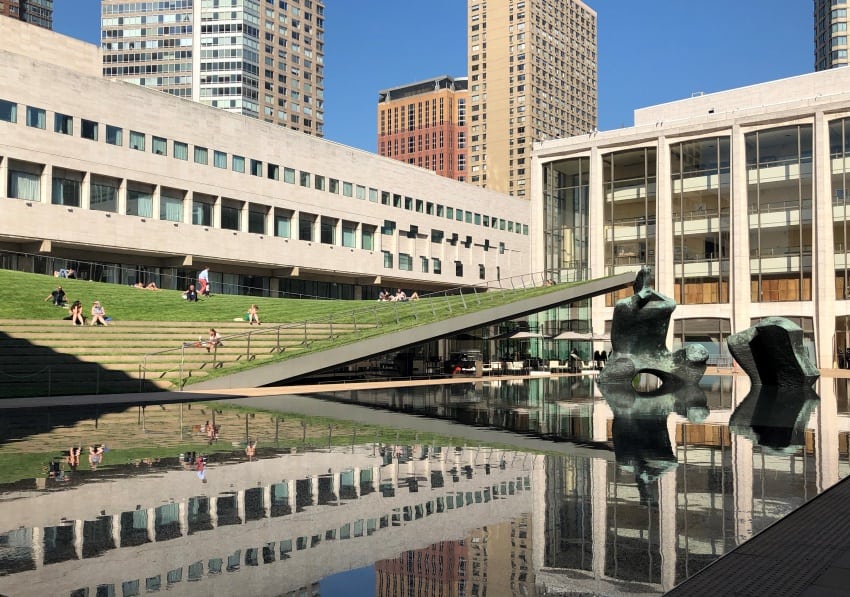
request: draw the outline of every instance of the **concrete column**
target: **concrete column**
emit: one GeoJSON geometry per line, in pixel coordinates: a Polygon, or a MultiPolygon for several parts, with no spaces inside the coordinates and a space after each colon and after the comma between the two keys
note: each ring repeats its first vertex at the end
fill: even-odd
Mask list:
{"type": "Polygon", "coordinates": [[[286,481],[287,485],[287,502],[293,514],[296,510],[297,501],[296,498],[296,484],[295,480],[286,481]]]}
{"type": "Polygon", "coordinates": [[[315,475],[310,478],[311,503],[316,504],[318,500],[319,492],[319,479],[317,475],[315,475]]]}
{"type": "Polygon", "coordinates": [[[608,480],[607,476],[608,464],[606,460],[594,457],[590,461],[592,536],[593,551],[592,556],[592,570],[597,581],[605,578],[605,571],[607,536],[607,502],[608,480]]]}
{"type": "Polygon", "coordinates": [[[812,166],[814,189],[812,205],[812,298],[815,313],[814,322],[815,343],[817,354],[817,366],[822,367],[837,367],[837,358],[834,347],[836,305],[835,286],[835,254],[831,184],[829,124],[823,112],[819,111],[815,115],[813,142],[813,162],[812,166]]]}
{"type": "Polygon", "coordinates": [[[359,498],[361,493],[360,488],[360,481],[361,469],[355,466],[353,476],[354,474],[354,483],[355,495],[359,498]]]}
{"type": "Polygon", "coordinates": [[[80,208],[83,209],[89,210],[91,205],[91,172],[83,172],[83,177],[81,182],[80,197],[80,208]]]}
{"type": "MultiPolygon", "coordinates": [[[[249,226],[248,227],[250,209],[249,211],[250,204],[246,201],[247,202],[243,202],[240,210],[239,229],[242,232],[248,232],[249,226]]],[[[217,203],[221,204],[220,197],[217,203]]],[[[219,224],[220,226],[220,219],[219,224]]]]}
{"type": "Polygon", "coordinates": [[[816,472],[817,488],[820,493],[839,481],[839,433],[836,392],[835,394],[835,385],[832,380],[823,380],[819,385],[819,394],[820,398],[817,413],[817,426],[818,432],[816,436],[816,472]]]}
{"type": "Polygon", "coordinates": [[[44,565],[44,542],[43,527],[32,527],[31,531],[32,535],[32,558],[36,569],[41,569],[44,565]]]}
{"type": "Polygon", "coordinates": [[[182,501],[178,503],[178,515],[179,525],[181,536],[185,537],[188,536],[188,518],[189,514],[188,509],[188,501],[182,501]]]}
{"type": "Polygon", "coordinates": [[[74,549],[78,560],[82,560],[83,558],[84,527],[84,520],[74,520],[74,549]]]}
{"type": "MultiPolygon", "coordinates": [[[[588,278],[596,278],[604,276],[609,273],[605,265],[605,252],[606,240],[604,232],[605,223],[604,218],[605,200],[604,177],[604,170],[602,154],[599,148],[595,146],[591,148],[590,158],[588,216],[588,251],[589,271],[588,278]]],[[[604,331],[605,319],[604,311],[605,305],[605,295],[599,295],[591,299],[591,314],[593,330],[600,332],[604,331]]]]}
{"type": "Polygon", "coordinates": [[[371,468],[373,473],[372,476],[372,487],[373,491],[377,491],[380,489],[380,485],[381,467],[379,466],[375,466],[371,468]]]}
{"type": "Polygon", "coordinates": [[[52,164],[46,164],[43,169],[41,176],[40,193],[40,202],[46,204],[51,204],[52,198],[52,180],[53,168],[52,164]]]}
{"type": "Polygon", "coordinates": [[[116,549],[121,547],[121,513],[112,515],[112,529],[111,527],[113,541],[116,549]]]}
{"type": "Polygon", "coordinates": [[[591,418],[592,426],[592,440],[603,442],[608,440],[608,421],[612,419],[613,414],[609,406],[604,402],[600,400],[593,401],[591,418]]]}
{"type": "Polygon", "coordinates": [[[116,213],[119,214],[125,215],[127,210],[127,179],[121,179],[119,183],[117,201],[116,209],[116,213]]]}
{"type": "Polygon", "coordinates": [[[193,192],[184,192],[183,205],[183,216],[182,221],[187,224],[192,224],[193,203],[194,201],[193,192]]]}
{"type": "Polygon", "coordinates": [[[161,185],[156,184],[154,187],[152,194],[152,210],[151,215],[152,219],[157,220],[162,219],[160,218],[161,206],[161,185]]]}
{"type": "Polygon", "coordinates": [[[241,522],[241,524],[245,524],[245,514],[246,510],[245,503],[245,489],[241,489],[236,492],[236,497],[237,515],[241,522]]]}
{"type": "Polygon", "coordinates": [[[0,157],[0,198],[8,198],[8,174],[9,176],[8,167],[8,158],[0,157]]]}
{"type": "Polygon", "coordinates": [[[340,502],[341,482],[341,473],[334,473],[332,477],[332,486],[333,492],[338,504],[340,502]]]}
{"type": "MultiPolygon", "coordinates": [[[[662,136],[658,138],[657,153],[657,170],[656,187],[655,262],[647,264],[655,268],[655,288],[660,292],[668,296],[674,296],[675,281],[673,251],[673,224],[671,216],[672,210],[672,192],[670,147],[667,138],[662,136]]],[[[672,340],[673,326],[669,326],[668,335],[668,346],[672,340]]]]}
{"type": "Polygon", "coordinates": [[[272,497],[272,484],[268,484],[263,487],[263,506],[266,518],[271,516],[272,497]]]}
{"type": "Polygon", "coordinates": [[[661,561],[661,582],[663,591],[667,592],[676,585],[676,566],[677,562],[676,541],[676,473],[672,471],[663,475],[658,479],[659,501],[659,537],[661,561]]]}
{"type": "Polygon", "coordinates": [[[738,124],[732,126],[731,141],[731,160],[730,241],[730,300],[732,308],[731,330],[736,331],[747,329],[750,325],[750,254],[748,200],[748,181],[747,177],[745,135],[738,124]]]}
{"type": "Polygon", "coordinates": [[[217,497],[209,497],[209,513],[211,521],[211,525],[214,529],[218,526],[217,503],[217,497]]]}
{"type": "Polygon", "coordinates": [[[735,518],[735,529],[736,543],[740,544],[753,536],[752,522],[753,492],[753,446],[751,441],[739,435],[732,434],[732,466],[734,482],[733,494],[735,518]]]}
{"type": "Polygon", "coordinates": [[[156,541],[156,531],[155,533],[156,515],[155,508],[149,508],[146,510],[147,514],[147,521],[146,519],[147,527],[147,534],[149,541],[154,542],[156,541]]]}
{"type": "Polygon", "coordinates": [[[546,498],[547,492],[547,475],[546,471],[547,455],[534,455],[531,474],[532,506],[531,529],[532,563],[534,570],[541,570],[545,567],[546,537],[546,526],[548,515],[546,498]]]}

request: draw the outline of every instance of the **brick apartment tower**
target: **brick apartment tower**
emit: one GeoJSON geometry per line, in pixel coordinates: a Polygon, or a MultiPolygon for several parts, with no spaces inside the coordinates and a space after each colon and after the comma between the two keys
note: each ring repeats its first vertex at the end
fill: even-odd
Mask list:
{"type": "Polygon", "coordinates": [[[0,15],[17,19],[48,29],[52,29],[53,0],[0,0],[0,15]]]}
{"type": "Polygon", "coordinates": [[[814,0],[814,24],[815,70],[819,71],[842,66],[850,64],[848,56],[848,13],[849,3],[844,0],[814,0]]]}
{"type": "Polygon", "coordinates": [[[436,78],[380,91],[378,103],[378,150],[379,154],[435,171],[439,175],[461,181],[466,180],[466,125],[467,79],[442,76],[436,78]]]}
{"type": "Polygon", "coordinates": [[[504,1],[468,0],[469,136],[469,183],[517,196],[529,196],[530,190],[532,143],[542,140],[567,137],[591,132],[597,128],[597,19],[595,11],[579,0],[520,0],[504,1]]]}
{"type": "Polygon", "coordinates": [[[117,78],[317,136],[323,136],[324,114],[323,100],[324,0],[289,0],[270,3],[257,0],[241,0],[233,6],[207,7],[198,0],[173,0],[152,11],[142,11],[149,3],[130,3],[123,0],[102,0],[102,24],[103,76],[117,78]]]}

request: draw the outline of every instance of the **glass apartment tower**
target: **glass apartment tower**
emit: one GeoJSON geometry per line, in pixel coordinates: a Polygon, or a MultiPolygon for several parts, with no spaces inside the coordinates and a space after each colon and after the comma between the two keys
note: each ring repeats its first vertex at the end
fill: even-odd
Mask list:
{"type": "Polygon", "coordinates": [[[850,61],[848,61],[848,2],[844,0],[814,0],[814,24],[815,70],[819,71],[842,66],[847,66],[850,61]]]}
{"type": "Polygon", "coordinates": [[[102,23],[103,74],[248,116],[317,136],[323,136],[324,113],[323,100],[323,64],[324,2],[312,0],[293,0],[265,3],[255,0],[177,0],[128,3],[117,0],[103,0],[102,5],[102,23]]]}
{"type": "Polygon", "coordinates": [[[509,2],[470,0],[468,4],[469,148],[468,182],[522,198],[530,195],[532,143],[548,139],[562,138],[593,131],[597,126],[597,18],[595,12],[579,0],[520,0],[509,2]]]}

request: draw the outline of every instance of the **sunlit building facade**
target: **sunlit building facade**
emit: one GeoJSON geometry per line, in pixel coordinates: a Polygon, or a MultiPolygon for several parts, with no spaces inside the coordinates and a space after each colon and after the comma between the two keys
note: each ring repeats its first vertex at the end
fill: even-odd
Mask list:
{"type": "Polygon", "coordinates": [[[848,57],[848,3],[844,0],[814,0],[814,24],[815,70],[825,70],[850,64],[848,57]]]}
{"type": "Polygon", "coordinates": [[[52,29],[53,0],[0,0],[0,16],[5,16],[16,19],[48,29],[52,29]]]}
{"type": "MultiPolygon", "coordinates": [[[[806,335],[806,344],[820,366],[831,366],[848,346],[848,299],[850,295],[847,211],[850,163],[850,73],[841,69],[786,79],[636,110],[634,127],[543,143],[536,147],[533,222],[544,233],[534,238],[534,263],[555,279],[576,275],[598,276],[631,271],[644,264],[654,268],[657,288],[678,302],[671,329],[675,344],[698,342],[706,345],[715,358],[726,358],[725,337],[767,316],[785,316],[800,324],[806,335]]],[[[613,305],[622,294],[593,299],[594,328],[610,327],[613,305]]]]}
{"type": "Polygon", "coordinates": [[[123,80],[314,135],[323,136],[324,112],[323,102],[324,2],[319,0],[291,0],[287,2],[263,3],[258,0],[229,0],[222,2],[183,0],[128,3],[120,0],[103,0],[101,27],[104,76],[123,80]]]}
{"type": "Polygon", "coordinates": [[[468,79],[442,76],[437,78],[383,90],[379,93],[378,108],[378,154],[431,170],[439,175],[465,182],[467,169],[466,116],[468,96],[468,79]]]}
{"type": "Polygon", "coordinates": [[[468,182],[522,198],[530,196],[532,143],[542,140],[560,138],[589,132],[597,128],[597,20],[595,11],[580,0],[523,0],[512,2],[488,2],[484,0],[470,0],[468,4],[469,146],[468,182]]]}

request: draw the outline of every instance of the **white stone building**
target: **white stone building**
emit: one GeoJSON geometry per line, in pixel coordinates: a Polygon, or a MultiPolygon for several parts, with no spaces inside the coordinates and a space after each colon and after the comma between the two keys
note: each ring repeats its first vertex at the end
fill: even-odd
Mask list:
{"type": "Polygon", "coordinates": [[[97,47],[4,18],[0,22],[0,202],[0,243],[5,267],[49,272],[62,259],[101,264],[89,277],[123,283],[152,280],[164,288],[180,288],[204,266],[211,266],[213,287],[236,292],[238,287],[251,286],[265,294],[290,293],[343,298],[372,297],[382,286],[424,291],[490,282],[529,272],[529,202],[443,178],[420,168],[127,83],[100,77],[101,55],[97,47]]]}
{"type": "MultiPolygon", "coordinates": [[[[646,264],[655,268],[657,288],[678,302],[671,327],[673,344],[703,342],[718,359],[724,359],[726,336],[768,316],[788,316],[805,330],[807,346],[821,368],[833,366],[850,345],[848,248],[850,233],[847,220],[850,192],[850,69],[837,69],[715,93],[637,110],[633,127],[541,143],[535,146],[532,213],[532,269],[545,270],[550,277],[611,275],[646,264]]],[[[590,311],[596,331],[610,325],[615,295],[594,298],[590,311]]]]}

